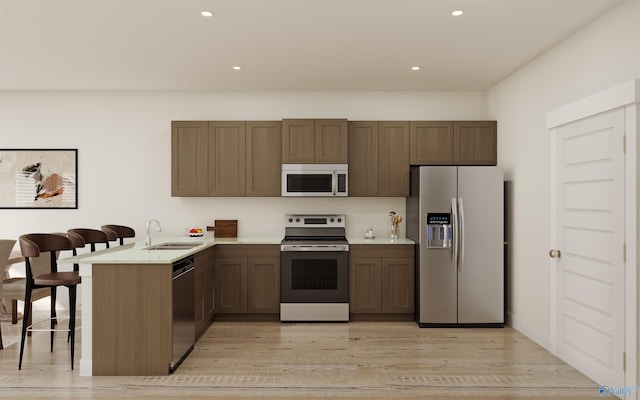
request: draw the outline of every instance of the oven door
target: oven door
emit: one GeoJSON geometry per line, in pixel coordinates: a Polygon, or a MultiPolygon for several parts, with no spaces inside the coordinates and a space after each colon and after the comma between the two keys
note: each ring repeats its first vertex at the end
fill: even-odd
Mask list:
{"type": "Polygon", "coordinates": [[[281,256],[281,303],[349,303],[349,284],[348,251],[282,251],[281,256]]]}

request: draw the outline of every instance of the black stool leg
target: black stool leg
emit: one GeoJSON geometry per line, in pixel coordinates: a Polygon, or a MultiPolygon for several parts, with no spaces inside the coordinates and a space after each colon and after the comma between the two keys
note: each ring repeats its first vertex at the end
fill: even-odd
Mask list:
{"type": "Polygon", "coordinates": [[[31,307],[31,294],[32,286],[31,281],[27,278],[26,286],[24,307],[23,314],[23,321],[22,328],[21,343],[19,361],[19,370],[21,370],[24,348],[27,328],[28,326],[28,320],[30,319],[31,307]]]}
{"type": "Polygon", "coordinates": [[[57,322],[57,318],[55,309],[56,295],[56,287],[51,287],[51,297],[52,303],[51,307],[50,330],[51,328],[50,337],[50,351],[53,352],[54,338],[54,329],[57,322]]]}
{"type": "Polygon", "coordinates": [[[76,291],[77,285],[73,285],[68,287],[69,291],[70,315],[69,325],[71,358],[71,370],[75,369],[74,368],[74,359],[75,337],[75,328],[76,306],[76,291]]]}

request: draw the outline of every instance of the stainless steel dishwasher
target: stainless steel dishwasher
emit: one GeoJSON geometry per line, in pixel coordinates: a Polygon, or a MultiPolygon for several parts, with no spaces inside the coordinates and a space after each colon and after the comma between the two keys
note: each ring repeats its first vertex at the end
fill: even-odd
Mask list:
{"type": "Polygon", "coordinates": [[[180,364],[193,349],[195,340],[195,305],[194,298],[195,276],[195,268],[194,257],[192,256],[178,261],[173,264],[172,301],[173,312],[172,315],[172,360],[169,368],[170,372],[174,372],[180,364]]]}

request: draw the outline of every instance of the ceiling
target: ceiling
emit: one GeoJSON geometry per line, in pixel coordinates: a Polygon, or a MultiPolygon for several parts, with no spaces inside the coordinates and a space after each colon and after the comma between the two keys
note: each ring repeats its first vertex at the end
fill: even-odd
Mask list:
{"type": "Polygon", "coordinates": [[[46,0],[0,0],[0,90],[385,90],[486,90],[614,6],[622,0],[46,0]],[[202,10],[214,11],[209,19],[199,15],[202,10]],[[451,12],[458,9],[465,11],[462,16],[454,17],[451,12]],[[411,71],[411,66],[421,66],[419,71],[411,71]]]}

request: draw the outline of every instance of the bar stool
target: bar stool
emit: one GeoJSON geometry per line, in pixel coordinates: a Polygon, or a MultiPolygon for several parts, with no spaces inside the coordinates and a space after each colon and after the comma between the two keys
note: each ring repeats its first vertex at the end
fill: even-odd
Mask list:
{"type": "Polygon", "coordinates": [[[135,230],[129,227],[121,225],[116,225],[110,224],[112,225],[101,225],[101,229],[107,233],[112,235],[115,234],[116,238],[119,239],[119,244],[122,245],[124,244],[124,238],[131,238],[135,237],[135,230]]]}
{"type": "MultiPolygon", "coordinates": [[[[105,245],[108,250],[109,246],[109,240],[115,240],[113,233],[109,234],[102,230],[93,229],[85,228],[76,228],[67,230],[67,236],[73,241],[78,236],[82,239],[85,244],[90,244],[90,251],[93,252],[97,249],[95,245],[101,243],[105,245]]],[[[74,255],[77,255],[74,250],[74,255]]]]}
{"type": "MultiPolygon", "coordinates": [[[[26,335],[28,330],[33,330],[27,323],[31,311],[29,306],[31,301],[32,291],[39,288],[50,288],[52,300],[55,301],[56,287],[65,286],[69,291],[69,303],[70,313],[69,328],[71,343],[70,349],[71,355],[71,369],[74,370],[74,364],[76,297],[77,285],[81,283],[81,278],[78,271],[57,272],[57,252],[64,250],[72,250],[80,243],[77,238],[73,241],[67,237],[59,234],[34,233],[20,236],[19,241],[22,254],[25,258],[26,274],[25,305],[23,313],[23,318],[21,342],[19,361],[19,370],[21,370],[26,335]],[[34,275],[31,266],[31,258],[40,256],[40,252],[50,252],[51,272],[34,275]]],[[[53,351],[55,310],[51,309],[51,352],[53,351]]]]}

